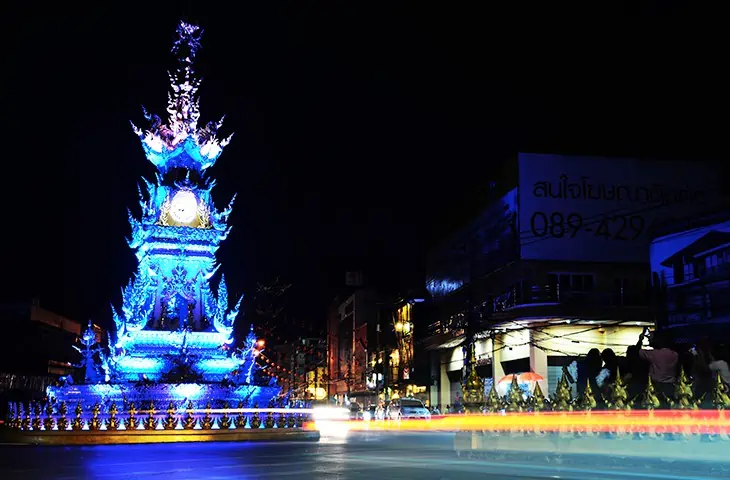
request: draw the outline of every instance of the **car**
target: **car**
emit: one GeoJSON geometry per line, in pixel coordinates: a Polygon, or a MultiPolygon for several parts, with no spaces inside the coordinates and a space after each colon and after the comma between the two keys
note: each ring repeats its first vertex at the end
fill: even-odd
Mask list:
{"type": "Polygon", "coordinates": [[[403,398],[392,401],[388,409],[388,416],[391,420],[410,419],[431,419],[431,414],[425,406],[420,400],[413,398],[403,398]]]}

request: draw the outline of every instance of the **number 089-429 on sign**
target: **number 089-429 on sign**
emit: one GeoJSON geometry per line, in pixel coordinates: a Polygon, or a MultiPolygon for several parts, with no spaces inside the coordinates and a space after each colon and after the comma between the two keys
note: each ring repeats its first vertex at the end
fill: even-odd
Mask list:
{"type": "Polygon", "coordinates": [[[575,213],[564,214],[560,212],[547,213],[543,212],[536,212],[531,216],[530,227],[533,237],[573,238],[581,232],[608,239],[619,240],[636,240],[643,232],[645,228],[644,218],[640,215],[621,215],[584,219],[582,215],[575,213]]]}

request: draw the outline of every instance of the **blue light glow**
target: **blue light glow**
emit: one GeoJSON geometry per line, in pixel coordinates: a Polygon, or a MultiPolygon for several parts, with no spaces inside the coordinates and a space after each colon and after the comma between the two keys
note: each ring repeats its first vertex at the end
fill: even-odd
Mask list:
{"type": "Polygon", "coordinates": [[[215,253],[230,231],[227,221],[231,212],[233,200],[221,212],[215,207],[211,194],[216,182],[206,175],[206,170],[213,165],[230,139],[219,141],[216,135],[223,122],[211,122],[203,127],[197,126],[200,116],[198,90],[200,83],[194,72],[192,63],[199,48],[201,32],[198,27],[182,22],[178,28],[178,38],[172,49],[180,63],[175,73],[170,75],[171,89],[167,110],[169,116],[166,124],[157,116],[143,111],[151,126],[146,130],[134,127],[147,157],[158,169],[154,182],[143,178],[144,187],[139,186],[140,218],[129,212],[131,235],[127,242],[136,252],[138,271],[123,290],[121,309],[112,308],[117,337],[108,362],[116,381],[162,380],[173,371],[181,369],[205,382],[219,382],[225,379],[246,360],[229,355],[233,329],[243,297],[230,306],[226,281],[222,274],[215,293],[209,283],[218,269],[215,253]]]}

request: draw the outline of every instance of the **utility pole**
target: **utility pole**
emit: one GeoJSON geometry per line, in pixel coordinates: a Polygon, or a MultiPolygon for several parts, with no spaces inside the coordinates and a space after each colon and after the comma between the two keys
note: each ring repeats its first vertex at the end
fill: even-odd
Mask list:
{"type": "Polygon", "coordinates": [[[375,366],[375,383],[376,403],[379,403],[379,394],[380,390],[379,386],[378,371],[379,364],[378,360],[381,353],[380,350],[381,312],[379,307],[376,312],[376,333],[375,366]]]}

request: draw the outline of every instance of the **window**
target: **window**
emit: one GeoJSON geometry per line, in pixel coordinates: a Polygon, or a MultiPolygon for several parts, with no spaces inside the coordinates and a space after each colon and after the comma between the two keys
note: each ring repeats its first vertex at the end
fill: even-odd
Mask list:
{"type": "Polygon", "coordinates": [[[726,261],[726,256],[724,252],[719,252],[721,253],[717,253],[709,255],[705,258],[705,267],[707,272],[711,273],[718,270],[726,261]]]}
{"type": "Polygon", "coordinates": [[[694,277],[694,265],[691,263],[684,263],[683,270],[683,275],[684,281],[688,281],[693,279],[694,277]]]}

